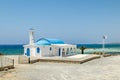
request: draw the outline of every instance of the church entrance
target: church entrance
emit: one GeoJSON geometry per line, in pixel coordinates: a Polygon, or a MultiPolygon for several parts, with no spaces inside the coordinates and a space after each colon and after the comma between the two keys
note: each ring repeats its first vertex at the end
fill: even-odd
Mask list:
{"type": "Polygon", "coordinates": [[[65,54],[65,49],[63,47],[62,51],[62,55],[64,58],[65,54]]]}
{"type": "Polygon", "coordinates": [[[61,49],[59,47],[59,57],[61,53],[61,49]]]}
{"type": "Polygon", "coordinates": [[[25,55],[30,56],[30,50],[31,49],[27,48],[27,54],[25,55]]]}

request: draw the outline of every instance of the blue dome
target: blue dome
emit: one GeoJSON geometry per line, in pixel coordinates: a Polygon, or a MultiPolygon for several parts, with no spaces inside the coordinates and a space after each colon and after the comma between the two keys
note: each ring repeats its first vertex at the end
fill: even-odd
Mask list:
{"type": "Polygon", "coordinates": [[[42,38],[40,39],[34,44],[39,45],[45,45],[58,44],[63,44],[65,43],[61,40],[57,39],[48,39],[42,38]]]}
{"type": "Polygon", "coordinates": [[[39,41],[38,41],[34,44],[39,45],[51,45],[50,42],[43,40],[39,41]]]}

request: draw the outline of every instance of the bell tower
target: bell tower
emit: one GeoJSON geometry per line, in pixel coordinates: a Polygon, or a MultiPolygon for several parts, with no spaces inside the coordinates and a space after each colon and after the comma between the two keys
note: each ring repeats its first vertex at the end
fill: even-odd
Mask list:
{"type": "Polygon", "coordinates": [[[34,29],[30,28],[29,31],[29,45],[34,45],[34,29]]]}

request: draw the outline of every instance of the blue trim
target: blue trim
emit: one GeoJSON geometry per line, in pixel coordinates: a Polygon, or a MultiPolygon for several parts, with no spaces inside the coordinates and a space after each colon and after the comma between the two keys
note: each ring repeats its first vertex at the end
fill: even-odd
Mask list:
{"type": "Polygon", "coordinates": [[[50,42],[50,41],[44,38],[40,38],[40,39],[36,41],[38,42],[42,40],[45,40],[49,42],[50,42]]]}
{"type": "Polygon", "coordinates": [[[51,46],[50,48],[50,52],[52,50],[51,46]]]}
{"type": "Polygon", "coordinates": [[[50,39],[42,38],[36,41],[38,42],[34,43],[37,45],[45,45],[58,44],[63,44],[65,43],[61,40],[57,39],[50,39]]]}
{"type": "Polygon", "coordinates": [[[27,52],[26,55],[29,56],[30,56],[30,50],[31,49],[27,48],[27,52]]]}
{"type": "Polygon", "coordinates": [[[40,53],[40,48],[37,48],[37,53],[40,53]]]}
{"type": "Polygon", "coordinates": [[[61,48],[59,48],[59,55],[60,57],[61,49],[61,48]]]}

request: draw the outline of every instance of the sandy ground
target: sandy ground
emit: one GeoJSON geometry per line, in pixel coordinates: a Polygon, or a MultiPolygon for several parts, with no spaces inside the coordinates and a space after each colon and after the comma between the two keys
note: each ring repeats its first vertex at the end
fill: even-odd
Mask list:
{"type": "Polygon", "coordinates": [[[17,64],[15,69],[13,69],[6,71],[0,72],[0,80],[120,80],[120,57],[119,55],[117,56],[113,56],[97,59],[87,62],[83,64],[73,64],[57,63],[48,63],[40,62],[33,64],[17,64]]]}

